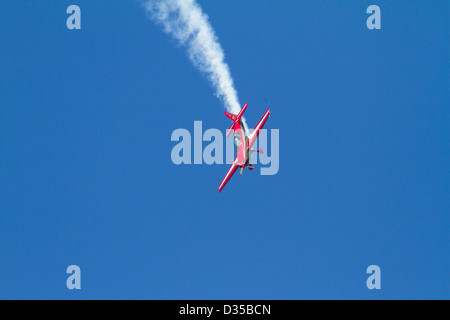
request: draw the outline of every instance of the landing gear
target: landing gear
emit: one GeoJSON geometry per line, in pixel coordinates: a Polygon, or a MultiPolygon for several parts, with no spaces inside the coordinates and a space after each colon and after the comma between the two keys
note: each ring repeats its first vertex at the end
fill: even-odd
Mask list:
{"type": "MultiPolygon", "coordinates": [[[[248,164],[247,168],[248,167],[250,171],[256,168],[252,165],[250,164],[248,164]]],[[[245,167],[244,165],[241,165],[240,175],[242,175],[245,167]]]]}

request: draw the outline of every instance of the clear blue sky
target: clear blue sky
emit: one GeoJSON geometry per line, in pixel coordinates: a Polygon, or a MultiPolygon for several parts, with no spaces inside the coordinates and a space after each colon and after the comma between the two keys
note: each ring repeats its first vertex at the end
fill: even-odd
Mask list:
{"type": "Polygon", "coordinates": [[[387,298],[450,298],[449,215],[450,206],[449,119],[449,1],[199,1],[220,39],[242,103],[249,102],[246,114],[249,125],[254,125],[266,109],[265,98],[270,97],[272,113],[266,127],[280,130],[280,172],[274,176],[261,176],[254,172],[234,177],[221,195],[217,184],[227,171],[228,165],[174,165],[170,160],[172,130],[179,128],[193,129],[193,120],[202,120],[205,128],[228,128],[229,122],[207,79],[193,67],[182,50],[147,17],[137,1],[26,1],[2,0],[0,10],[0,298],[32,298],[267,299],[340,298],[374,299],[387,298]],[[382,267],[382,291],[369,291],[366,287],[366,268],[373,263],[382,267]],[[66,27],[66,7],[74,3],[82,8],[82,31],[69,31],[66,27]],[[82,269],[82,290],[77,292],[66,289],[66,267],[75,263],[82,269]],[[382,30],[368,31],[366,8],[375,3],[382,9],[382,30]]]}

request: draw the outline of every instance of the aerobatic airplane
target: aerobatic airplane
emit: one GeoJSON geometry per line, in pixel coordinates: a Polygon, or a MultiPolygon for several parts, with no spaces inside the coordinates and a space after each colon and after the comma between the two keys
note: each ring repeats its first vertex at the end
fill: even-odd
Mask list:
{"type": "Polygon", "coordinates": [[[227,139],[234,130],[235,138],[235,143],[237,150],[237,156],[219,186],[219,192],[222,190],[236,171],[238,167],[242,167],[240,173],[242,175],[244,169],[247,165],[250,171],[255,168],[249,163],[251,154],[254,152],[263,153],[263,149],[255,150],[251,149],[265,123],[270,115],[270,107],[266,112],[250,135],[247,135],[246,131],[241,119],[248,105],[246,102],[237,116],[225,111],[225,115],[230,118],[233,122],[227,133],[227,139]]]}

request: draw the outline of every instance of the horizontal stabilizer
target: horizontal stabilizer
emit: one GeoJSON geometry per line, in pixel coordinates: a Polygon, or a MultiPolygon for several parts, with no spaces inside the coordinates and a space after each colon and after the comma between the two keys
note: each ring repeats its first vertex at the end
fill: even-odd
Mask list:
{"type": "Polygon", "coordinates": [[[226,112],[224,112],[227,117],[234,121],[238,121],[238,117],[235,115],[231,113],[224,111],[226,112]]]}
{"type": "Polygon", "coordinates": [[[248,105],[246,102],[245,104],[237,115],[230,113],[225,111],[224,114],[233,121],[233,123],[230,128],[227,132],[227,138],[228,138],[232,131],[235,130],[235,126],[241,119],[248,105]]]}

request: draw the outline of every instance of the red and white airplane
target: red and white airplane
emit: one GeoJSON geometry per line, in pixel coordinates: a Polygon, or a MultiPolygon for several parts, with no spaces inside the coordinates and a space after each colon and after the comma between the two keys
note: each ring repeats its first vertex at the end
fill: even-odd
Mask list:
{"type": "Polygon", "coordinates": [[[235,159],[221,183],[219,187],[219,192],[222,190],[236,171],[238,167],[242,167],[240,173],[242,175],[244,169],[247,165],[250,171],[255,168],[249,163],[250,157],[253,152],[263,153],[262,149],[256,150],[251,150],[252,147],[265,123],[270,115],[270,107],[266,112],[250,135],[247,135],[246,131],[241,119],[248,105],[246,102],[237,116],[227,112],[224,114],[231,119],[233,123],[227,133],[227,139],[233,130],[235,134],[235,143],[237,150],[237,155],[235,159]]]}

